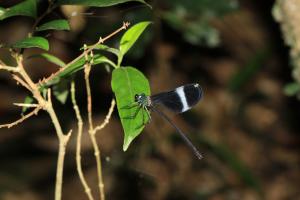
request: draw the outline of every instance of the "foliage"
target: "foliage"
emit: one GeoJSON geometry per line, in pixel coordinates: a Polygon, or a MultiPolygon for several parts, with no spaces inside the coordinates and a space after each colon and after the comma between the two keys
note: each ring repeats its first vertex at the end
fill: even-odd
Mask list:
{"type": "MultiPolygon", "coordinates": [[[[71,131],[64,133],[61,126],[54,109],[51,98],[51,92],[63,105],[67,100],[70,89],[69,84],[75,74],[85,67],[87,69],[92,66],[104,63],[116,69],[113,72],[115,78],[112,79],[112,85],[117,98],[118,104],[128,103],[132,101],[132,96],[123,99],[124,93],[127,94],[127,90],[132,92],[142,92],[150,95],[150,89],[148,81],[143,74],[136,69],[131,67],[121,67],[122,59],[150,23],[151,22],[142,22],[134,26],[127,31],[121,39],[120,45],[118,50],[104,45],[101,38],[97,43],[89,48],[84,45],[83,53],[71,62],[66,64],[59,58],[47,52],[28,56],[27,59],[32,59],[37,57],[42,58],[60,67],[60,69],[57,73],[38,83],[34,83],[31,78],[24,69],[23,62],[23,53],[29,48],[38,48],[49,51],[49,42],[45,37],[39,36],[35,36],[36,32],[45,31],[53,31],[70,30],[68,21],[64,19],[58,19],[46,22],[40,25],[41,20],[54,9],[60,5],[75,4],[102,7],[109,6],[132,1],[137,1],[146,4],[143,0],[107,0],[103,1],[83,0],[72,1],[58,0],[55,5],[50,1],[46,12],[42,15],[37,17],[37,0],[26,0],[9,8],[0,8],[0,20],[15,16],[27,16],[33,18],[37,18],[28,36],[12,44],[5,44],[0,46],[10,49],[17,63],[17,67],[6,66],[1,60],[0,68],[14,73],[13,78],[19,83],[30,91],[32,95],[25,98],[24,103],[18,105],[23,106],[23,114],[28,107],[35,107],[35,109],[21,118],[21,119],[9,124],[1,125],[1,127],[10,127],[19,123],[36,113],[43,108],[49,115],[55,128],[59,142],[58,158],[56,176],[55,199],[60,200],[62,195],[62,186],[64,158],[67,144],[71,135],[71,131]],[[118,63],[116,63],[100,53],[92,53],[97,49],[114,54],[118,56],[118,63]],[[118,85],[124,80],[129,81],[130,85],[124,86],[120,91],[118,85]]],[[[101,129],[108,123],[108,119],[101,125],[93,127],[91,121],[92,111],[90,108],[89,113],[89,131],[95,153],[99,185],[103,185],[101,167],[101,159],[99,156],[99,150],[95,136],[96,131],[101,129]]],[[[136,126],[129,125],[135,122],[135,119],[128,123],[121,119],[125,131],[124,150],[126,150],[133,139],[142,131],[143,127],[136,131],[136,126]]],[[[86,88],[90,99],[89,72],[85,71],[86,88]]],[[[113,33],[107,38],[127,28],[129,24],[125,22],[122,27],[113,33]]],[[[74,103],[74,107],[79,125],[80,123],[80,112],[74,103]]],[[[110,117],[114,107],[114,101],[113,99],[108,116],[110,117]]],[[[100,187],[100,191],[101,199],[104,199],[104,188],[100,187]]],[[[120,111],[120,113],[130,113],[130,111],[120,111]]],[[[88,186],[84,184],[84,188],[89,191],[88,186]]],[[[87,192],[90,200],[94,198],[87,192]]],[[[80,152],[76,155],[78,159],[80,156],[80,152]]],[[[73,92],[72,98],[76,98],[73,92]]],[[[88,105],[91,105],[91,101],[88,101],[88,105]]],[[[77,167],[80,168],[80,161],[77,167]]],[[[82,173],[78,172],[81,178],[82,173]]],[[[81,179],[83,184],[85,179],[81,179]]],[[[73,103],[77,101],[72,99],[73,103]]],[[[137,119],[142,118],[139,115],[137,119]]]]}
{"type": "Polygon", "coordinates": [[[36,31],[54,30],[70,30],[70,28],[67,20],[61,19],[57,19],[59,20],[53,20],[41,25],[40,26],[36,28],[36,31]]]}
{"type": "Polygon", "coordinates": [[[63,67],[66,65],[64,62],[55,56],[47,53],[41,53],[43,54],[30,55],[32,56],[28,57],[28,59],[31,58],[43,58],[52,63],[58,66],[63,67]]]}
{"type": "Polygon", "coordinates": [[[236,10],[238,6],[238,2],[235,0],[222,0],[218,1],[202,0],[187,0],[183,2],[179,0],[172,1],[170,0],[168,1],[170,9],[166,10],[162,10],[162,16],[165,21],[171,26],[182,34],[184,39],[192,44],[197,45],[202,45],[210,47],[214,47],[219,45],[220,41],[219,33],[216,28],[211,25],[212,20],[218,17],[219,18],[230,12],[236,10]]]}
{"type": "Polygon", "coordinates": [[[37,1],[35,0],[26,0],[9,8],[3,9],[5,8],[1,8],[0,16],[0,20],[3,20],[10,17],[17,16],[26,16],[35,18],[37,14],[37,1]]]}
{"type": "MultiPolygon", "coordinates": [[[[54,96],[56,97],[58,101],[64,104],[66,101],[69,94],[69,80],[78,72],[83,69],[86,62],[90,62],[92,66],[105,63],[114,68],[117,68],[113,71],[112,86],[117,98],[117,103],[125,135],[124,140],[124,150],[126,150],[133,139],[140,134],[144,126],[141,126],[137,131],[137,123],[142,120],[142,114],[137,115],[136,119],[126,121],[122,117],[133,113],[129,110],[120,110],[120,104],[122,105],[132,103],[133,97],[136,93],[141,93],[150,94],[150,89],[148,81],[143,74],[136,69],[129,67],[125,68],[121,66],[124,55],[128,52],[133,45],[151,22],[140,22],[125,32],[120,41],[119,50],[102,44],[95,45],[95,49],[115,54],[118,58],[117,63],[116,63],[100,53],[95,53],[93,56],[83,57],[79,59],[71,64],[67,65],[57,57],[48,53],[44,53],[30,56],[29,58],[34,58],[38,57],[43,58],[52,63],[57,65],[62,68],[61,72],[52,79],[43,84],[40,85],[40,90],[44,95],[48,87],[52,87],[54,96]],[[121,90],[118,86],[122,85],[127,82],[131,84],[125,84],[121,90]],[[132,94],[125,98],[124,94],[132,94]],[[123,69],[117,69],[121,67],[123,69]]],[[[35,47],[40,48],[45,50],[49,50],[49,44],[47,39],[43,37],[32,36],[16,42],[9,47],[19,49],[23,49],[35,47]]],[[[34,1],[25,1],[16,5],[4,12],[3,19],[12,16],[25,14],[32,17],[35,16],[35,6],[34,1]],[[30,10],[30,14],[25,12],[21,12],[22,6],[26,6],[24,10],[30,10]],[[31,6],[31,9],[27,8],[31,6]]],[[[35,28],[35,31],[64,30],[69,30],[70,28],[67,20],[59,19],[47,22],[35,28]]],[[[57,5],[70,4],[82,4],[92,6],[108,6],[126,2],[129,0],[121,0],[95,1],[69,1],[59,0],[57,5]]],[[[31,97],[27,97],[26,102],[32,99],[31,97]]],[[[145,2],[141,0],[139,1],[145,3],[145,2]]]]}
{"type": "Polygon", "coordinates": [[[49,44],[47,40],[45,38],[41,37],[29,37],[31,38],[26,38],[22,40],[18,41],[12,45],[10,46],[13,48],[30,48],[35,47],[40,48],[45,50],[49,50],[49,44]]]}

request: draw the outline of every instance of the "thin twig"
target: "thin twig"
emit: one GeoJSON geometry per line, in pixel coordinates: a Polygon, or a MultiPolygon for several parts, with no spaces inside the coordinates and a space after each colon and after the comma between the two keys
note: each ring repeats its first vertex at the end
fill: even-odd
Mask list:
{"type": "Polygon", "coordinates": [[[35,104],[21,103],[13,103],[13,105],[21,107],[31,108],[35,107],[34,108],[39,106],[39,104],[35,104]]]}
{"type": "Polygon", "coordinates": [[[100,194],[100,198],[101,200],[105,200],[104,184],[103,180],[102,169],[101,156],[100,152],[95,135],[96,135],[96,132],[104,128],[108,123],[114,109],[115,104],[115,100],[113,98],[111,104],[111,105],[107,115],[103,123],[95,128],[95,129],[89,131],[90,137],[93,145],[95,158],[96,158],[97,167],[98,177],[98,183],[100,194]]]}
{"type": "Polygon", "coordinates": [[[20,119],[15,121],[11,123],[0,125],[0,128],[10,128],[20,123],[34,115],[37,115],[38,111],[42,110],[41,109],[41,107],[36,107],[34,110],[20,118],[20,119]]]}
{"type": "Polygon", "coordinates": [[[23,63],[23,59],[22,55],[18,55],[20,56],[16,56],[16,60],[18,65],[19,71],[19,73],[24,80],[23,84],[22,81],[19,81],[21,84],[32,92],[33,96],[38,102],[42,107],[44,110],[46,105],[46,100],[44,99],[40,93],[38,86],[35,84],[29,76],[24,68],[23,63]],[[27,87],[25,86],[26,84],[27,86],[27,87]]]}
{"type": "Polygon", "coordinates": [[[130,24],[129,22],[123,22],[123,23],[122,27],[121,27],[112,33],[107,36],[103,38],[100,37],[98,41],[98,42],[93,45],[88,49],[80,55],[70,62],[65,66],[59,70],[48,77],[41,80],[39,82],[40,85],[45,83],[51,80],[55,77],[60,73],[66,69],[71,65],[75,63],[83,57],[84,57],[85,54],[90,52],[95,49],[98,45],[103,43],[108,39],[112,37],[118,33],[123,30],[126,30],[130,24]]]}
{"type": "MultiPolygon", "coordinates": [[[[87,94],[87,107],[88,115],[89,129],[92,130],[93,130],[92,112],[92,102],[91,91],[89,77],[91,69],[91,63],[87,62],[84,67],[85,81],[86,88],[87,94]]],[[[86,59],[87,59],[87,54],[85,55],[86,59]]]]}
{"type": "Polygon", "coordinates": [[[103,38],[100,38],[99,43],[103,43],[108,39],[120,32],[120,31],[125,30],[129,27],[130,23],[128,22],[123,22],[123,26],[118,29],[112,33],[107,36],[103,38]]]}
{"type": "Polygon", "coordinates": [[[104,185],[102,171],[101,154],[100,149],[99,149],[95,135],[93,131],[89,132],[89,133],[92,143],[94,150],[94,154],[96,161],[97,166],[98,182],[99,192],[100,196],[100,200],[105,200],[104,185]]]}
{"type": "Polygon", "coordinates": [[[0,70],[3,70],[16,73],[20,70],[16,67],[8,66],[4,65],[4,62],[3,64],[1,60],[0,66],[0,70]]]}
{"type": "MultiPolygon", "coordinates": [[[[88,112],[89,130],[89,135],[94,149],[94,153],[96,161],[98,178],[98,182],[99,190],[100,200],[105,200],[104,187],[102,172],[101,155],[94,132],[92,118],[92,101],[90,85],[89,77],[91,68],[91,63],[86,60],[87,61],[85,65],[84,74],[85,72],[85,81],[87,93],[87,108],[88,112]]],[[[86,59],[87,59],[87,52],[84,52],[85,54],[86,59]]]]}
{"type": "Polygon", "coordinates": [[[59,147],[58,158],[56,175],[55,196],[55,200],[61,200],[62,192],[62,188],[63,172],[66,146],[69,140],[71,134],[71,130],[68,134],[65,135],[62,130],[60,123],[54,110],[51,99],[51,91],[52,90],[48,89],[48,98],[46,101],[40,93],[38,86],[35,84],[25,70],[23,64],[23,59],[22,55],[17,55],[16,58],[19,70],[19,74],[21,75],[25,82],[29,87],[31,92],[32,92],[33,96],[41,107],[42,108],[47,111],[55,128],[59,141],[59,147]]]}
{"type": "Polygon", "coordinates": [[[96,132],[101,130],[102,129],[108,124],[114,109],[115,105],[115,101],[116,100],[112,99],[110,108],[109,109],[108,113],[105,118],[105,119],[102,124],[101,124],[94,128],[94,132],[96,135],[96,132]]]}
{"type": "Polygon", "coordinates": [[[55,9],[56,5],[55,5],[53,0],[48,0],[48,6],[46,11],[41,14],[41,15],[37,17],[34,23],[31,28],[31,31],[29,33],[30,38],[34,33],[38,25],[48,14],[52,12],[53,9],[55,9]]]}
{"type": "Polygon", "coordinates": [[[20,84],[24,87],[30,91],[32,91],[32,90],[28,84],[18,76],[14,74],[12,75],[13,79],[15,79],[18,85],[19,84],[20,84]]]}
{"type": "Polygon", "coordinates": [[[68,142],[72,132],[72,130],[70,130],[68,134],[64,135],[63,133],[62,137],[59,140],[59,148],[57,164],[56,177],[55,194],[55,200],[61,200],[62,194],[62,188],[63,176],[64,162],[65,158],[66,146],[68,142]]]}
{"type": "Polygon", "coordinates": [[[70,130],[69,133],[65,135],[62,130],[59,122],[55,112],[53,108],[51,97],[51,91],[49,88],[47,94],[48,97],[46,105],[46,109],[51,118],[55,128],[59,141],[59,148],[57,166],[56,176],[55,195],[55,200],[61,200],[62,192],[62,186],[63,174],[64,162],[65,156],[66,146],[69,140],[71,134],[70,130]]]}
{"type": "Polygon", "coordinates": [[[94,199],[92,195],[91,190],[84,176],[81,163],[81,140],[82,136],[83,122],[78,105],[77,104],[75,94],[75,83],[73,80],[71,83],[71,98],[78,123],[77,122],[78,128],[77,140],[76,145],[76,161],[77,169],[79,176],[81,182],[84,188],[89,200],[94,200],[94,199]]]}

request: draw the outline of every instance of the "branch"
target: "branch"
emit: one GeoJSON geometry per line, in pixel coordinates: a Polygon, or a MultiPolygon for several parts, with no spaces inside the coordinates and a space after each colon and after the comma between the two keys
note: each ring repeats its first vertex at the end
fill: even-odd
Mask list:
{"type": "Polygon", "coordinates": [[[35,104],[23,103],[12,103],[16,106],[22,107],[33,108],[34,107],[35,108],[39,106],[39,104],[35,104]]]}
{"type": "Polygon", "coordinates": [[[96,132],[104,128],[108,123],[114,109],[115,104],[115,100],[113,99],[112,99],[110,108],[108,113],[103,123],[95,128],[96,129],[89,130],[89,134],[93,145],[95,158],[96,158],[97,168],[99,189],[100,191],[100,198],[101,200],[105,200],[104,186],[102,172],[101,156],[100,152],[95,135],[96,135],[96,132]]]}
{"type": "Polygon", "coordinates": [[[115,105],[115,100],[113,99],[112,98],[111,105],[107,114],[105,118],[104,122],[96,127],[95,126],[94,133],[95,135],[96,133],[96,132],[102,129],[108,124],[114,109],[115,105]]]}
{"type": "MultiPolygon", "coordinates": [[[[94,149],[94,153],[96,161],[98,178],[98,182],[99,190],[100,200],[105,200],[104,187],[102,172],[101,156],[99,148],[97,142],[94,132],[92,118],[92,101],[90,85],[89,77],[91,68],[91,63],[89,62],[88,61],[85,65],[84,74],[85,72],[85,81],[87,93],[87,108],[88,112],[89,130],[89,135],[94,149]]],[[[84,54],[87,62],[87,56],[88,52],[86,51],[84,51],[84,54]]],[[[93,60],[92,58],[91,61],[93,60]]]]}
{"type": "Polygon", "coordinates": [[[20,123],[34,115],[37,115],[38,111],[42,110],[41,109],[40,105],[39,107],[37,107],[32,111],[29,113],[25,115],[21,118],[18,120],[11,123],[7,124],[0,125],[0,128],[4,128],[4,127],[8,128],[12,128],[11,127],[16,125],[20,123]]]}
{"type": "Polygon", "coordinates": [[[59,144],[59,148],[57,166],[56,176],[55,195],[55,200],[61,200],[62,192],[62,191],[63,169],[65,156],[66,146],[69,140],[71,134],[71,130],[68,134],[65,135],[62,130],[61,126],[58,119],[53,107],[51,99],[51,91],[52,90],[48,89],[48,99],[46,100],[40,93],[39,88],[32,80],[25,70],[23,64],[23,59],[22,55],[18,55],[17,54],[16,59],[18,65],[19,73],[24,80],[23,86],[27,85],[27,90],[28,88],[32,92],[33,96],[37,101],[41,108],[42,108],[47,111],[55,128],[57,136],[58,136],[59,144]]]}
{"type": "Polygon", "coordinates": [[[78,105],[77,104],[75,94],[75,83],[73,80],[71,83],[71,98],[74,110],[75,110],[76,117],[78,122],[78,130],[76,146],[76,162],[78,174],[81,182],[84,188],[89,200],[94,200],[93,196],[92,195],[91,190],[84,176],[81,163],[81,140],[82,136],[83,122],[78,105]]]}
{"type": "Polygon", "coordinates": [[[0,70],[3,70],[16,73],[19,72],[18,68],[16,67],[8,66],[4,65],[4,64],[1,60],[0,65],[0,70]]]}
{"type": "Polygon", "coordinates": [[[68,142],[72,132],[72,130],[70,130],[68,134],[64,135],[63,134],[61,138],[59,138],[59,148],[57,166],[56,176],[55,193],[55,200],[61,200],[62,192],[62,191],[63,173],[65,156],[66,148],[66,146],[68,142]]]}
{"type": "Polygon", "coordinates": [[[24,80],[17,76],[18,75],[13,74],[12,76],[15,81],[16,79],[17,85],[20,84],[27,89],[27,90],[32,91],[32,90],[29,86],[24,80]]]}
{"type": "Polygon", "coordinates": [[[130,24],[129,22],[123,22],[123,23],[122,27],[121,27],[112,33],[107,36],[103,38],[100,37],[98,41],[98,42],[93,45],[88,49],[76,58],[70,62],[65,66],[56,72],[49,76],[49,77],[39,81],[39,83],[40,85],[45,83],[51,80],[57,76],[60,73],[66,69],[71,65],[75,63],[87,54],[93,50],[100,44],[104,43],[104,42],[112,37],[123,30],[126,30],[130,24]]]}
{"type": "Polygon", "coordinates": [[[102,170],[101,155],[97,142],[95,135],[92,130],[92,132],[89,131],[89,133],[92,143],[94,150],[94,154],[96,161],[97,166],[98,182],[99,192],[100,196],[100,200],[105,200],[104,185],[102,173],[102,170]]]}
{"type": "MultiPolygon", "coordinates": [[[[84,67],[85,81],[86,88],[87,94],[87,104],[88,118],[89,126],[89,130],[93,130],[92,113],[92,102],[91,91],[89,77],[91,69],[91,63],[86,63],[84,67]]],[[[85,56],[86,62],[87,60],[87,54],[86,52],[85,56]]]]}
{"type": "Polygon", "coordinates": [[[50,13],[55,7],[53,5],[53,1],[48,1],[48,5],[47,10],[40,15],[35,21],[31,29],[31,33],[30,31],[29,36],[32,36],[34,33],[36,28],[42,19],[50,13]]]}

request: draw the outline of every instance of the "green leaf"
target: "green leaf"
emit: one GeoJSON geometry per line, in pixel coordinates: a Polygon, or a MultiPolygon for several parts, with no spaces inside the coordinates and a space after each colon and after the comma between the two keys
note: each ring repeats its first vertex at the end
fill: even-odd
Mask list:
{"type": "Polygon", "coordinates": [[[112,67],[117,68],[116,64],[106,57],[102,55],[101,56],[94,58],[94,60],[93,65],[97,64],[104,63],[111,65],[112,67]]]}
{"type": "Polygon", "coordinates": [[[45,38],[41,37],[31,37],[19,41],[12,45],[11,46],[11,47],[16,48],[30,48],[35,47],[40,48],[45,50],[49,50],[49,44],[47,40],[45,38]]]}
{"type": "Polygon", "coordinates": [[[36,0],[26,0],[22,2],[11,7],[4,9],[5,8],[0,8],[0,20],[15,16],[26,16],[35,18],[37,13],[37,9],[36,0]]]}
{"type": "Polygon", "coordinates": [[[61,67],[64,67],[66,64],[61,60],[57,57],[53,55],[46,53],[41,53],[43,54],[39,54],[33,55],[27,58],[44,58],[50,62],[57,65],[61,67]]]}
{"type": "MultiPolygon", "coordinates": [[[[24,100],[24,104],[31,104],[36,100],[31,96],[26,96],[24,100]]],[[[22,114],[24,114],[28,109],[29,108],[24,106],[22,109],[22,114]]]]}
{"type": "MultiPolygon", "coordinates": [[[[112,81],[111,83],[113,92],[115,93],[117,104],[118,112],[120,117],[124,132],[124,139],[123,150],[126,151],[133,139],[137,137],[141,132],[145,126],[142,126],[143,120],[143,112],[140,111],[135,118],[131,119],[124,119],[134,115],[137,107],[129,109],[123,107],[128,106],[134,102],[134,95],[143,93],[150,96],[150,88],[149,83],[145,76],[141,72],[136,69],[132,67],[121,67],[113,70],[112,77],[112,81]]],[[[144,113],[145,118],[148,122],[148,116],[144,113]]]]}
{"type": "Polygon", "coordinates": [[[1,7],[0,8],[0,20],[4,14],[5,14],[6,10],[5,8],[1,7]]]}
{"type": "Polygon", "coordinates": [[[295,82],[296,83],[290,83],[286,85],[285,85],[284,89],[284,93],[288,96],[292,96],[298,94],[300,91],[300,84],[295,82]]]}
{"type": "Polygon", "coordinates": [[[36,30],[37,31],[52,30],[50,29],[55,30],[70,30],[70,27],[68,21],[63,19],[57,19],[59,20],[54,20],[41,25],[42,26],[37,27],[36,30]]]}
{"type": "Polygon", "coordinates": [[[210,47],[214,47],[219,45],[221,40],[219,31],[213,26],[211,22],[215,20],[220,19],[226,14],[233,12],[238,8],[238,0],[220,0],[216,3],[215,1],[207,0],[188,0],[184,1],[180,0],[172,0],[172,3],[169,3],[169,7],[163,10],[160,14],[161,18],[169,25],[178,32],[182,34],[183,38],[188,42],[194,45],[200,45],[210,47]]]}
{"type": "Polygon", "coordinates": [[[57,85],[56,83],[53,87],[53,93],[56,98],[60,103],[65,104],[66,101],[69,93],[69,81],[66,80],[62,80],[64,81],[60,81],[57,85]]]}
{"type": "Polygon", "coordinates": [[[128,2],[140,2],[145,4],[149,6],[151,5],[147,4],[144,0],[57,0],[57,4],[60,5],[83,5],[87,6],[102,7],[106,7],[115,5],[128,2]]]}
{"type": "Polygon", "coordinates": [[[106,51],[114,54],[117,56],[118,56],[120,51],[117,49],[107,46],[107,45],[100,44],[96,46],[95,49],[106,51]]]}
{"type": "MultiPolygon", "coordinates": [[[[120,48],[119,46],[121,56],[125,55],[128,50],[130,49],[140,36],[146,28],[151,22],[147,21],[143,22],[141,22],[136,24],[126,31],[122,37],[120,43],[120,48]]],[[[117,62],[120,64],[121,62],[122,61],[117,62]]]]}

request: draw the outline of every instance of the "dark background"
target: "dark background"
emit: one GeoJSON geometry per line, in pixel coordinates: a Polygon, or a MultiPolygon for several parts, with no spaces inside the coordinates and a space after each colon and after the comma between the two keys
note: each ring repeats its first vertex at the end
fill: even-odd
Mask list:
{"type": "MultiPolygon", "coordinates": [[[[197,82],[202,86],[204,93],[203,100],[187,113],[176,115],[166,112],[176,124],[184,130],[205,157],[198,161],[195,156],[178,136],[173,128],[153,113],[153,120],[133,143],[126,152],[122,152],[123,134],[116,108],[108,126],[96,135],[102,155],[104,180],[107,199],[157,199],[176,200],[180,199],[239,200],[265,199],[270,200],[289,200],[300,199],[299,146],[299,126],[300,108],[298,98],[285,96],[282,89],[287,83],[292,82],[291,73],[292,67],[289,58],[289,50],[284,44],[279,25],[274,20],[271,13],[274,1],[245,0],[237,2],[231,1],[170,1],[151,1],[152,10],[142,4],[130,3],[108,8],[94,8],[78,10],[78,17],[68,17],[68,9],[57,9],[44,20],[65,17],[69,18],[72,28],[70,32],[50,32],[47,36],[50,42],[50,52],[68,63],[80,53],[79,49],[84,43],[91,44],[120,27],[123,21],[130,21],[132,25],[143,20],[154,21],[124,59],[124,65],[134,66],[143,72],[149,80],[153,94],[172,89],[183,84],[197,82]]],[[[0,199],[8,200],[21,199],[53,199],[57,153],[57,138],[49,117],[42,112],[12,129],[0,129],[0,199]]],[[[63,191],[63,199],[87,199],[78,177],[75,162],[76,120],[69,98],[64,106],[55,100],[55,108],[65,131],[73,129],[73,135],[68,147],[65,165],[63,191]]],[[[21,109],[11,104],[15,102],[22,102],[28,93],[14,82],[8,73],[0,71],[0,123],[7,123],[19,118],[21,109]]],[[[101,123],[106,114],[113,96],[110,85],[111,76],[102,65],[93,67],[91,76],[94,117],[95,122],[101,123]]],[[[0,23],[0,43],[11,43],[25,37],[32,24],[32,19],[24,17],[14,17],[0,23]]],[[[97,185],[96,167],[91,144],[86,131],[84,131],[82,159],[85,174],[96,197],[97,185]]],[[[40,59],[27,59],[25,63],[27,70],[35,81],[54,72],[59,68],[40,59]]],[[[77,97],[81,111],[86,121],[86,100],[84,86],[83,71],[76,75],[77,85],[77,97]]],[[[0,49],[0,58],[6,62],[12,62],[8,50],[0,49]]],[[[107,41],[106,45],[117,46],[122,33],[107,41]]],[[[25,56],[40,52],[39,49],[25,50],[25,56]]],[[[0,6],[5,7],[13,5],[13,0],[0,6]]],[[[43,2],[38,9],[42,12],[44,8],[43,2]]],[[[68,8],[73,12],[76,8],[68,8]]]]}

